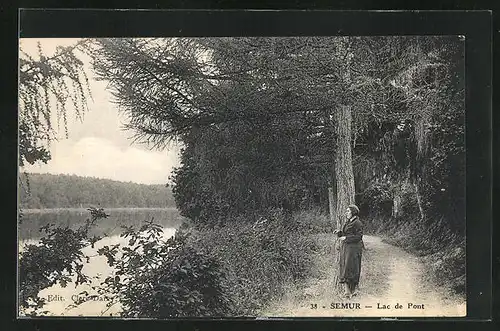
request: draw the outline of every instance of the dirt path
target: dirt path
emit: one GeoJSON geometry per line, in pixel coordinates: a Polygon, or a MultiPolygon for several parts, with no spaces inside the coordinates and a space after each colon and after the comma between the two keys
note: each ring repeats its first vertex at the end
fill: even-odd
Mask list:
{"type": "Polygon", "coordinates": [[[331,234],[320,234],[317,239],[322,251],[318,254],[316,262],[320,271],[318,275],[308,280],[305,289],[299,290],[291,285],[285,296],[281,301],[272,303],[268,309],[264,312],[263,316],[315,316],[376,317],[415,317],[466,316],[466,306],[464,301],[452,295],[442,288],[437,287],[425,280],[425,268],[418,258],[392,245],[382,242],[381,238],[373,236],[364,236],[364,240],[366,249],[363,254],[359,294],[351,299],[340,298],[333,292],[334,284],[335,268],[333,264],[334,255],[333,238],[331,234]],[[400,309],[396,309],[396,304],[402,305],[400,309]]]}

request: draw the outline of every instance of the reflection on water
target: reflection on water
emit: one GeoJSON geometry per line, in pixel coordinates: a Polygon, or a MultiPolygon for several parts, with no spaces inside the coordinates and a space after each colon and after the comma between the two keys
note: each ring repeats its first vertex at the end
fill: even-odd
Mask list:
{"type": "MultiPolygon", "coordinates": [[[[107,277],[114,273],[114,269],[108,265],[106,257],[97,255],[97,250],[107,245],[111,245],[120,244],[126,247],[129,239],[114,235],[115,236],[105,237],[97,242],[94,248],[86,247],[82,251],[85,255],[90,256],[89,262],[84,264],[82,272],[92,280],[89,284],[83,284],[75,287],[74,284],[77,276],[73,277],[73,281],[64,288],[57,284],[45,289],[40,292],[38,296],[47,300],[47,302],[42,309],[51,312],[46,316],[117,316],[120,311],[120,306],[116,304],[108,308],[106,305],[109,301],[105,294],[99,296],[94,300],[83,303],[75,307],[71,306],[78,297],[81,292],[86,291],[90,294],[97,294],[91,287],[99,284],[107,277]]],[[[164,228],[162,239],[165,240],[174,235],[176,230],[175,228],[164,228]]],[[[20,251],[22,251],[25,244],[35,244],[37,240],[19,241],[20,251]]]]}
{"type": "MultiPolygon", "coordinates": [[[[139,227],[146,221],[154,219],[154,222],[160,224],[165,227],[177,228],[183,221],[176,208],[111,208],[104,211],[111,216],[107,218],[98,220],[96,224],[91,231],[91,235],[102,236],[109,236],[118,235],[123,232],[122,226],[128,226],[139,227]]],[[[48,224],[76,229],[84,224],[86,219],[90,218],[90,213],[85,209],[52,209],[30,210],[23,210],[23,219],[18,228],[18,240],[37,239],[44,234],[40,232],[40,228],[48,224]]]]}
{"type": "MultiPolygon", "coordinates": [[[[47,316],[117,316],[120,310],[119,304],[109,308],[105,306],[110,300],[104,295],[100,295],[96,300],[88,301],[75,307],[70,307],[78,297],[79,293],[86,291],[90,294],[96,293],[92,288],[114,273],[114,269],[108,265],[106,257],[97,255],[97,250],[107,245],[120,244],[126,246],[129,239],[118,236],[123,232],[122,226],[132,226],[137,229],[145,222],[154,218],[154,223],[163,225],[163,239],[165,240],[174,235],[176,230],[182,221],[176,209],[135,209],[123,208],[119,209],[104,209],[111,216],[106,219],[100,219],[90,234],[104,237],[95,243],[94,248],[86,247],[82,251],[85,255],[91,257],[81,271],[93,281],[89,284],[74,286],[76,278],[64,288],[57,284],[43,290],[39,293],[39,297],[47,299],[43,309],[50,312],[47,316]]],[[[25,245],[37,243],[43,234],[39,232],[40,227],[50,223],[60,226],[76,229],[84,223],[89,214],[85,209],[63,209],[61,210],[36,210],[24,211],[23,221],[19,226],[18,237],[20,254],[24,249],[25,245]]]]}

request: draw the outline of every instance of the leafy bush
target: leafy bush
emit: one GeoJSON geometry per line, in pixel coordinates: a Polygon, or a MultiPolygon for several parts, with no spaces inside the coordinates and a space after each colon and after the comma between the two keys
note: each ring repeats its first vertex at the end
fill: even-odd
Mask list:
{"type": "Polygon", "coordinates": [[[56,227],[50,224],[41,228],[46,234],[38,244],[26,245],[19,255],[20,308],[22,313],[29,315],[38,315],[45,302],[44,298],[38,298],[38,293],[43,289],[58,283],[65,288],[68,282],[72,282],[72,276],[76,275],[76,285],[88,282],[88,277],[81,272],[85,256],[82,252],[82,248],[93,244],[101,238],[95,236],[91,238],[88,234],[90,229],[98,219],[109,217],[102,209],[88,208],[92,218],[86,220],[85,224],[76,230],[65,227],[56,227]]]}
{"type": "Polygon", "coordinates": [[[209,224],[240,215],[248,217],[249,209],[258,213],[267,209],[280,208],[291,212],[319,204],[319,191],[323,191],[326,178],[302,158],[308,150],[300,151],[304,144],[295,134],[292,138],[289,133],[290,126],[295,127],[299,122],[275,118],[272,127],[242,122],[234,123],[221,123],[216,126],[212,126],[193,129],[183,137],[184,147],[180,152],[181,166],[174,170],[170,179],[174,185],[172,191],[181,215],[191,219],[196,223],[209,224]],[[261,132],[265,127],[270,132],[261,132]]]}
{"type": "Polygon", "coordinates": [[[165,241],[161,240],[162,228],[151,220],[142,226],[137,232],[128,227],[122,236],[126,238],[130,238],[127,246],[121,247],[117,245],[111,247],[105,246],[98,250],[99,254],[107,257],[109,265],[115,267],[116,272],[102,283],[101,292],[110,293],[115,300],[108,305],[119,303],[122,308],[121,316],[126,317],[155,318],[221,316],[231,313],[231,305],[229,300],[225,295],[226,291],[223,286],[224,275],[221,271],[218,261],[186,245],[186,241],[190,234],[181,230],[174,236],[165,241]]]}

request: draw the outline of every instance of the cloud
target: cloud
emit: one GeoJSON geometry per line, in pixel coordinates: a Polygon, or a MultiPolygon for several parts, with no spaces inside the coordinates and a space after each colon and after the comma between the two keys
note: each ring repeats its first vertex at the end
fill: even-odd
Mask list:
{"type": "Polygon", "coordinates": [[[65,140],[55,143],[51,147],[52,159],[45,165],[28,166],[24,170],[30,172],[36,172],[58,174],[72,174],[82,176],[88,176],[148,184],[162,184],[166,183],[173,167],[178,166],[179,162],[177,149],[163,152],[145,150],[134,147],[120,147],[111,141],[106,139],[95,137],[85,137],[75,142],[65,140]]]}
{"type": "MultiPolygon", "coordinates": [[[[151,183],[166,183],[173,167],[179,164],[177,149],[162,152],[149,150],[141,145],[131,145],[130,137],[133,132],[121,130],[122,124],[128,121],[124,115],[119,113],[116,107],[111,101],[111,96],[107,88],[107,82],[103,82],[94,80],[89,57],[83,54],[78,54],[79,58],[84,62],[84,69],[89,77],[89,83],[92,93],[92,100],[88,100],[89,111],[84,114],[83,121],[77,120],[75,111],[71,106],[67,108],[69,137],[58,142],[52,142],[50,149],[52,159],[45,165],[26,166],[24,170],[30,172],[71,174],[150,184],[151,183]]],[[[38,54],[36,42],[40,40],[43,52],[49,55],[54,53],[58,45],[74,45],[79,39],[52,39],[26,39],[20,40],[24,51],[34,56],[38,54]]],[[[56,136],[63,138],[65,132],[61,129],[56,136]]]]}

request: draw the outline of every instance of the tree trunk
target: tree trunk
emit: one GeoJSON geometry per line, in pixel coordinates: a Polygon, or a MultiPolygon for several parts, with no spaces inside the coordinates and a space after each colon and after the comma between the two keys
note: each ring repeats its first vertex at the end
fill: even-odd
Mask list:
{"type": "MultiPolygon", "coordinates": [[[[338,101],[340,105],[334,112],[332,117],[335,135],[335,160],[334,164],[335,188],[336,197],[335,206],[335,218],[337,229],[341,229],[344,222],[346,210],[349,204],[354,203],[355,190],[352,157],[352,113],[351,106],[347,105],[350,99],[341,97],[350,93],[349,88],[351,85],[351,67],[352,59],[354,55],[351,51],[351,37],[342,37],[338,39],[339,54],[341,67],[342,82],[344,87],[341,92],[341,96],[338,101]]],[[[340,240],[336,240],[335,248],[336,250],[334,265],[339,269],[340,265],[340,256],[339,256],[340,240]]],[[[341,290],[338,271],[334,279],[335,287],[334,291],[340,294],[341,290]]]]}
{"type": "Polygon", "coordinates": [[[335,164],[336,184],[337,188],[336,193],[337,198],[336,205],[336,210],[337,226],[340,229],[344,222],[346,208],[355,202],[355,191],[352,158],[351,138],[352,130],[351,123],[352,121],[351,106],[341,106],[335,114],[336,132],[336,149],[335,164]]]}
{"type": "Polygon", "coordinates": [[[334,194],[335,194],[334,188],[332,184],[330,184],[330,186],[328,188],[328,193],[329,211],[330,219],[332,226],[336,225],[335,204],[334,194]]]}
{"type": "Polygon", "coordinates": [[[414,183],[415,193],[416,191],[417,202],[421,218],[421,220],[423,220],[425,219],[425,215],[423,207],[422,199],[419,187],[418,180],[414,183]]]}
{"type": "Polygon", "coordinates": [[[400,183],[396,183],[393,190],[393,202],[392,217],[396,218],[396,217],[400,216],[401,211],[402,197],[402,188],[400,183]]]}
{"type": "MultiPolygon", "coordinates": [[[[336,186],[336,217],[337,229],[341,229],[345,219],[345,213],[348,205],[354,203],[355,193],[353,166],[352,162],[351,133],[352,129],[351,124],[352,120],[351,107],[347,106],[340,106],[335,113],[334,117],[336,140],[335,166],[336,186]]],[[[335,254],[335,261],[334,265],[340,267],[340,258],[339,253],[340,241],[337,239],[335,247],[337,254],[335,254]]],[[[339,283],[338,272],[335,277],[336,290],[338,294],[343,289],[339,283]]]]}
{"type": "Polygon", "coordinates": [[[332,166],[332,170],[331,177],[328,189],[328,194],[329,212],[331,224],[332,228],[336,229],[340,229],[338,227],[336,216],[336,184],[335,167],[332,166]]]}

